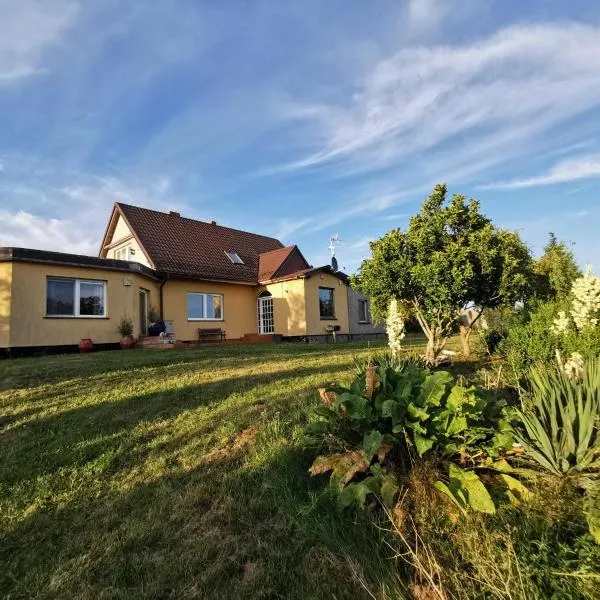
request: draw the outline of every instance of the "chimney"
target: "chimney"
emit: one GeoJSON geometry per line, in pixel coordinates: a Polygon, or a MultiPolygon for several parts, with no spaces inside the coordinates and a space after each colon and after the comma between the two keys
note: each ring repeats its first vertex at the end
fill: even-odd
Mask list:
{"type": "Polygon", "coordinates": [[[175,217],[179,217],[181,216],[179,212],[173,211],[172,210],[168,212],[169,215],[175,217]]]}
{"type": "Polygon", "coordinates": [[[215,220],[211,220],[213,221],[210,221],[210,224],[214,226],[218,225],[217,224],[215,220]]]}

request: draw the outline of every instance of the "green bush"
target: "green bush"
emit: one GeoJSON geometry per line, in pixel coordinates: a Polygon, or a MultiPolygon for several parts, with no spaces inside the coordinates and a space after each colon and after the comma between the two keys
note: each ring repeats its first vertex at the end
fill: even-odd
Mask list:
{"type": "Polygon", "coordinates": [[[439,460],[478,464],[486,457],[496,457],[504,450],[513,446],[510,424],[504,417],[503,403],[484,390],[455,384],[451,375],[444,371],[432,372],[411,361],[395,366],[369,367],[359,373],[349,387],[334,387],[320,392],[325,404],[316,410],[318,420],[309,425],[308,434],[311,440],[334,452],[317,457],[311,469],[312,474],[332,472],[331,483],[340,490],[340,505],[344,507],[354,503],[364,506],[367,497],[373,493],[387,505],[393,505],[397,486],[393,473],[409,469],[414,460],[427,454],[434,454],[439,460]]]}
{"type": "Polygon", "coordinates": [[[555,359],[555,352],[557,348],[557,336],[551,331],[551,327],[560,309],[556,303],[540,303],[529,309],[523,309],[519,315],[510,323],[506,335],[499,345],[498,350],[505,362],[509,378],[515,386],[527,375],[531,367],[535,364],[551,364],[555,359]]]}
{"type": "Polygon", "coordinates": [[[501,340],[497,346],[498,352],[505,362],[509,380],[512,385],[518,387],[528,375],[531,368],[535,365],[544,365],[549,367],[554,364],[557,349],[564,356],[569,357],[574,351],[585,357],[592,357],[600,354],[600,326],[589,325],[580,330],[570,327],[565,333],[559,334],[553,330],[554,322],[560,311],[569,312],[571,305],[570,298],[555,302],[535,302],[518,313],[504,314],[505,330],[497,322],[489,334],[500,333],[501,340]]]}
{"type": "Polygon", "coordinates": [[[533,368],[528,379],[529,393],[524,396],[521,409],[516,411],[520,423],[514,429],[515,438],[522,446],[530,459],[542,468],[558,476],[573,474],[596,473],[600,474],[600,432],[598,428],[600,421],[600,358],[587,359],[580,378],[573,375],[569,376],[561,369],[533,368]]]}
{"type": "Polygon", "coordinates": [[[591,535],[600,543],[600,510],[597,506],[600,498],[600,357],[587,358],[580,376],[573,374],[567,375],[562,368],[532,368],[528,381],[529,393],[524,396],[521,409],[516,411],[518,422],[514,428],[514,436],[525,452],[525,460],[558,477],[574,477],[579,485],[585,489],[584,507],[591,535]]]}

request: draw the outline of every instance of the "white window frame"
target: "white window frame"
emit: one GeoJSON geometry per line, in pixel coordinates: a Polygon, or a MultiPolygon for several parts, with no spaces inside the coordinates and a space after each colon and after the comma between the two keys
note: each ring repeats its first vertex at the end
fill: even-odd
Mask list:
{"type": "Polygon", "coordinates": [[[46,277],[45,298],[45,317],[49,318],[102,319],[107,318],[107,282],[102,280],[96,280],[76,278],[60,277],[46,277]],[[70,315],[48,314],[48,281],[66,281],[74,283],[74,314],[70,315]],[[103,313],[99,315],[80,314],[80,305],[81,293],[80,289],[81,283],[101,285],[103,289],[103,313]]]}
{"type": "Polygon", "coordinates": [[[225,251],[226,255],[233,264],[243,265],[245,264],[244,262],[238,254],[237,252],[231,251],[225,251]]]}
{"type": "Polygon", "coordinates": [[[124,260],[129,261],[132,253],[131,250],[132,250],[131,245],[127,245],[113,250],[114,259],[117,260],[124,260]],[[125,258],[117,258],[117,253],[122,253],[120,252],[125,252],[125,258]]]}
{"type": "Polygon", "coordinates": [[[188,292],[187,295],[188,302],[187,305],[187,315],[188,321],[211,321],[215,322],[224,321],[224,296],[223,294],[208,292],[188,292]],[[203,304],[203,314],[206,315],[208,314],[207,307],[207,297],[212,297],[216,296],[220,297],[221,301],[221,317],[217,318],[204,317],[200,318],[194,317],[190,317],[189,312],[189,296],[203,296],[202,306],[203,304]]]}

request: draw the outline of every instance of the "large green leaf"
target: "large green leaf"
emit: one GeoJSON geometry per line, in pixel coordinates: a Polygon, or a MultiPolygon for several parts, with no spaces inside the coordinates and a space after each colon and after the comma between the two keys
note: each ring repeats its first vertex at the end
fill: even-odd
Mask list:
{"type": "Polygon", "coordinates": [[[438,371],[426,377],[421,388],[418,398],[418,405],[423,406],[430,405],[439,406],[442,399],[446,391],[446,385],[452,381],[452,377],[448,372],[442,371],[438,371]]]}
{"type": "Polygon", "coordinates": [[[368,399],[362,396],[346,392],[336,398],[336,404],[342,404],[346,409],[348,417],[355,420],[360,420],[370,418],[370,408],[368,399]]]}
{"type": "Polygon", "coordinates": [[[456,495],[454,491],[449,488],[446,484],[441,481],[436,481],[434,485],[440,491],[444,494],[460,509],[462,513],[466,515],[466,511],[464,506],[464,502],[462,498],[456,495]]]}
{"type": "Polygon", "coordinates": [[[477,511],[492,514],[496,512],[494,503],[489,493],[475,472],[471,471],[465,471],[456,465],[452,463],[449,470],[450,483],[449,488],[454,490],[459,489],[464,493],[466,505],[477,511]]]}
{"type": "Polygon", "coordinates": [[[371,461],[372,457],[376,454],[381,445],[383,441],[384,437],[380,432],[376,430],[372,430],[364,435],[363,440],[363,449],[367,457],[367,461],[371,461]]]}
{"type": "Polygon", "coordinates": [[[455,385],[452,389],[447,399],[446,404],[447,407],[454,412],[458,412],[461,408],[463,404],[472,399],[472,392],[461,386],[455,385]]]}
{"type": "Polygon", "coordinates": [[[411,418],[423,421],[427,420],[429,417],[428,411],[424,408],[419,407],[410,402],[407,406],[407,411],[411,418]]]}
{"type": "Polygon", "coordinates": [[[447,436],[452,436],[457,434],[466,430],[468,425],[467,420],[465,416],[455,416],[450,422],[446,431],[447,436]]]}
{"type": "Polygon", "coordinates": [[[364,508],[365,502],[367,497],[372,491],[366,483],[368,479],[355,483],[351,483],[344,488],[340,493],[338,497],[338,507],[342,509],[355,505],[359,506],[360,508],[364,508]]]}
{"type": "Polygon", "coordinates": [[[413,436],[415,446],[418,454],[422,456],[433,447],[435,441],[433,438],[424,436],[419,433],[415,432],[413,436]]]}

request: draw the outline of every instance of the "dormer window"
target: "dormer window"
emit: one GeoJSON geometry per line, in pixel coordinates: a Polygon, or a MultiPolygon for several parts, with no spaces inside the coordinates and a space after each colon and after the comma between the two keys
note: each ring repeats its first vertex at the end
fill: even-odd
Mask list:
{"type": "Polygon", "coordinates": [[[225,253],[229,259],[230,259],[233,264],[238,264],[243,265],[244,263],[243,261],[236,252],[230,251],[225,251],[225,253]]]}

